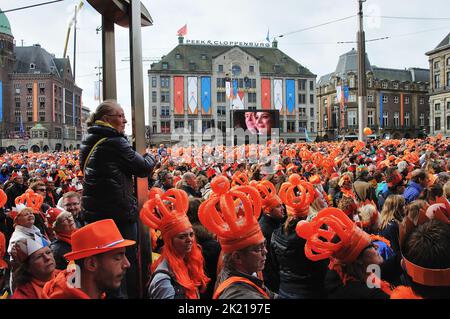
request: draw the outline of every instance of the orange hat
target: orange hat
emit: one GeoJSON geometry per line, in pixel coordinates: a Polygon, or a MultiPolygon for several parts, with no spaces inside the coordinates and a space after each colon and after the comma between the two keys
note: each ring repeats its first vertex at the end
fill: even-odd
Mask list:
{"type": "Polygon", "coordinates": [[[6,249],[6,240],[4,235],[1,231],[0,233],[0,269],[7,269],[8,267],[8,265],[4,259],[3,259],[5,255],[6,249]]]}
{"type": "Polygon", "coordinates": [[[261,211],[261,197],[257,189],[252,186],[236,186],[230,189],[230,182],[225,176],[219,176],[214,178],[211,182],[212,195],[204,202],[200,206],[198,215],[201,222],[209,231],[216,234],[220,243],[224,253],[228,253],[245,248],[252,245],[258,244],[264,241],[264,236],[261,231],[258,221],[261,211]],[[237,212],[237,208],[241,203],[244,212],[241,216],[237,212]],[[215,207],[219,203],[219,212],[215,207]]]}
{"type": "Polygon", "coordinates": [[[243,172],[236,172],[232,177],[232,182],[231,186],[233,187],[239,185],[247,185],[249,184],[249,180],[247,174],[243,172]]]}
{"type": "Polygon", "coordinates": [[[316,174],[317,175],[314,175],[309,178],[309,182],[313,184],[313,185],[317,185],[321,183],[321,181],[320,176],[316,174]]]}
{"type": "Polygon", "coordinates": [[[7,196],[5,192],[1,189],[0,190],[0,208],[4,207],[5,203],[6,205],[7,200],[7,196]]]}
{"type": "Polygon", "coordinates": [[[187,193],[180,189],[170,189],[164,193],[162,189],[158,188],[152,188],[149,193],[149,199],[144,204],[140,213],[140,217],[144,224],[153,229],[159,229],[161,232],[163,237],[171,238],[177,234],[191,228],[192,226],[186,214],[189,207],[189,201],[187,193]]]}
{"type": "Polygon", "coordinates": [[[294,174],[289,177],[288,182],[283,183],[279,191],[279,195],[281,200],[287,207],[287,213],[290,215],[294,215],[298,217],[302,217],[308,214],[310,204],[315,200],[316,193],[312,184],[302,180],[299,174],[294,174]],[[296,196],[294,192],[296,188],[300,191],[300,195],[296,196]]]}
{"type": "MultiPolygon", "coordinates": [[[[282,202],[280,198],[276,194],[276,189],[274,185],[270,181],[266,180],[263,180],[255,183],[255,186],[258,190],[261,196],[262,200],[262,205],[263,211],[268,212],[269,212],[274,208],[282,204],[282,202]]],[[[251,182],[250,185],[252,185],[253,186],[251,182]]]]}
{"type": "Polygon", "coordinates": [[[369,246],[372,241],[372,237],[361,229],[339,209],[330,207],[322,210],[318,214],[311,222],[301,221],[296,225],[296,232],[298,236],[307,240],[305,247],[305,256],[311,260],[316,261],[332,257],[344,263],[350,263],[354,262],[365,248],[369,246]],[[332,240],[335,236],[339,237],[339,242],[333,244],[332,240]]]}
{"type": "Polygon", "coordinates": [[[116,225],[112,219],[105,219],[87,225],[74,232],[71,236],[72,252],[65,254],[64,256],[68,261],[82,259],[95,255],[100,254],[119,248],[130,246],[135,244],[135,241],[123,239],[121,234],[116,225]]]}
{"type": "Polygon", "coordinates": [[[65,211],[62,211],[64,210],[54,207],[56,208],[51,208],[46,211],[46,216],[49,228],[53,228],[54,223],[55,223],[58,216],[60,214],[65,211]]]}
{"type": "MultiPolygon", "coordinates": [[[[424,268],[409,261],[403,255],[403,259],[407,274],[411,277],[413,281],[419,284],[427,286],[450,286],[450,268],[444,269],[440,269],[424,268]]],[[[437,219],[445,223],[449,223],[448,218],[444,212],[444,205],[440,204],[435,204],[428,207],[427,210],[421,208],[416,224],[409,215],[406,215],[399,227],[399,239],[400,247],[403,247],[406,239],[413,230],[416,227],[433,219],[437,219]]]]}
{"type": "Polygon", "coordinates": [[[22,204],[27,206],[28,207],[32,208],[35,213],[38,213],[43,203],[44,199],[41,195],[36,193],[31,189],[27,189],[25,193],[15,199],[15,204],[22,204]]]}

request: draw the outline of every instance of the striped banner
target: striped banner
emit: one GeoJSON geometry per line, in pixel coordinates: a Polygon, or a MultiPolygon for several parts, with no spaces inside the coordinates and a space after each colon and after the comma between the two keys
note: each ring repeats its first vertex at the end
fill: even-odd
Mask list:
{"type": "Polygon", "coordinates": [[[274,105],[275,109],[281,112],[283,107],[283,96],[282,83],[282,79],[275,79],[273,80],[273,84],[274,90],[273,88],[274,94],[274,105]]]}
{"type": "Polygon", "coordinates": [[[202,109],[202,114],[204,115],[208,115],[212,113],[211,102],[211,79],[208,75],[207,77],[202,77],[201,80],[201,85],[202,95],[201,99],[202,109]]]}
{"type": "Polygon", "coordinates": [[[174,114],[179,115],[183,115],[184,113],[184,77],[177,76],[173,78],[174,80],[174,114]]]}
{"type": "Polygon", "coordinates": [[[198,98],[198,81],[197,77],[188,77],[187,82],[188,80],[188,114],[197,114],[198,112],[197,104],[198,98]]]}
{"type": "Polygon", "coordinates": [[[403,127],[404,125],[404,96],[402,92],[400,95],[400,126],[403,127]]]}
{"type": "Polygon", "coordinates": [[[262,109],[269,110],[271,109],[271,90],[270,79],[266,78],[262,78],[261,81],[261,97],[262,109]]]}
{"type": "Polygon", "coordinates": [[[38,120],[38,84],[36,80],[33,84],[33,121],[36,123],[38,120]]]}
{"type": "Polygon", "coordinates": [[[380,93],[380,98],[379,102],[380,104],[379,123],[379,127],[382,128],[383,126],[383,93],[380,93]]]}
{"type": "Polygon", "coordinates": [[[290,80],[286,80],[286,104],[287,114],[289,115],[293,115],[295,111],[295,80],[288,79],[290,80]]]}

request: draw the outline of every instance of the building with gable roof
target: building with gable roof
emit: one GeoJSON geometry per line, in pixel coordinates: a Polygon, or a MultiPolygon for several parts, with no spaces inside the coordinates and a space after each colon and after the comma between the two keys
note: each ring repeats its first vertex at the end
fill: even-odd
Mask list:
{"type": "Polygon", "coordinates": [[[283,110],[280,113],[280,136],[287,142],[294,142],[306,139],[305,128],[309,138],[313,139],[316,135],[317,120],[315,104],[315,89],[316,75],[278,49],[277,40],[272,43],[258,43],[185,40],[179,36],[179,44],[158,62],[152,64],[148,71],[149,83],[149,114],[150,124],[147,128],[147,135],[153,145],[164,143],[175,143],[171,134],[175,129],[184,128],[194,135],[200,135],[210,128],[216,128],[225,133],[226,129],[231,127],[231,109],[268,109],[275,110],[276,95],[283,110]],[[226,79],[232,83],[236,80],[239,101],[226,98],[226,79]],[[287,112],[287,99],[291,108],[287,112]]]}
{"type": "MultiPolygon", "coordinates": [[[[424,136],[430,131],[429,122],[430,114],[427,94],[429,86],[429,70],[419,68],[397,69],[378,67],[370,63],[366,52],[366,70],[367,108],[366,112],[367,126],[371,128],[374,133],[371,137],[394,138],[411,138],[424,136]]],[[[340,56],[337,66],[334,72],[322,76],[317,83],[316,90],[319,118],[319,126],[318,135],[328,139],[344,138],[357,139],[358,133],[358,104],[357,100],[358,90],[357,72],[358,62],[357,51],[354,49],[340,56]]]]}
{"type": "Polygon", "coordinates": [[[425,54],[429,57],[430,73],[430,88],[429,92],[430,96],[430,117],[431,123],[430,125],[432,134],[437,134],[442,133],[445,137],[450,137],[450,32],[434,49],[425,54]]]}
{"type": "Polygon", "coordinates": [[[82,129],[82,90],[74,82],[69,58],[58,58],[48,52],[38,44],[31,46],[16,46],[8,19],[4,13],[0,13],[0,123],[1,127],[0,136],[0,147],[10,152],[21,150],[39,151],[77,149],[81,145],[82,129]]]}

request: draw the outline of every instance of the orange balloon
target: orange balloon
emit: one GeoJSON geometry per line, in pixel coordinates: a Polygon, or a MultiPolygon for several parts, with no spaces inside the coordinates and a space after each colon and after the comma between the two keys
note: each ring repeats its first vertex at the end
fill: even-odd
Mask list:
{"type": "Polygon", "coordinates": [[[365,135],[369,135],[373,134],[373,131],[370,129],[372,128],[366,127],[363,131],[365,135]]]}

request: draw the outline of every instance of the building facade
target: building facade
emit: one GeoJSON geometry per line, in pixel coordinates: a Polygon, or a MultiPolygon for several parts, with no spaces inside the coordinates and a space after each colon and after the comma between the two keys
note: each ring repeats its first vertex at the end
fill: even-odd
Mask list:
{"type": "Polygon", "coordinates": [[[439,44],[436,48],[426,53],[429,58],[430,71],[430,88],[429,90],[431,122],[430,126],[432,135],[442,133],[445,137],[450,137],[450,32],[439,44]]]}
{"type": "Polygon", "coordinates": [[[216,128],[224,132],[231,127],[231,109],[261,109],[280,110],[280,137],[290,142],[306,139],[305,128],[310,138],[315,138],[317,123],[315,103],[315,88],[316,76],[307,69],[278,49],[276,41],[271,44],[258,44],[210,41],[189,41],[180,36],[178,45],[157,63],[152,64],[148,71],[149,83],[149,125],[146,131],[151,145],[162,143],[172,144],[178,141],[172,139],[172,131],[181,128],[188,129],[193,136],[200,135],[209,128],[216,128]],[[226,82],[236,83],[239,99],[228,99],[226,95],[226,82]]]}
{"type": "Polygon", "coordinates": [[[31,46],[15,47],[14,40],[8,20],[4,14],[0,12],[0,100],[1,124],[0,141],[2,149],[12,152],[20,150],[42,151],[72,149],[79,148],[82,134],[81,126],[82,118],[82,91],[74,82],[69,59],[60,59],[49,53],[38,44],[31,46]]]}
{"type": "MultiPolygon", "coordinates": [[[[371,128],[374,133],[372,137],[393,138],[412,138],[425,136],[430,131],[429,122],[430,114],[427,94],[429,86],[429,69],[411,68],[402,70],[378,67],[371,65],[366,54],[366,83],[367,93],[366,126],[371,128]]],[[[358,106],[357,51],[354,49],[340,56],[335,72],[323,76],[319,79],[316,90],[319,114],[318,135],[324,138],[331,139],[341,138],[356,139],[358,135],[358,106]]]]}

